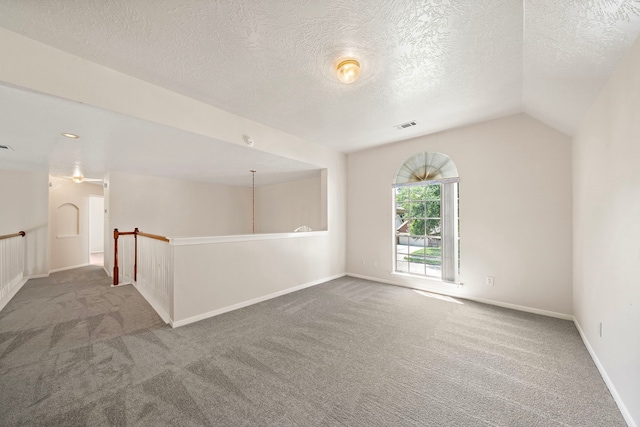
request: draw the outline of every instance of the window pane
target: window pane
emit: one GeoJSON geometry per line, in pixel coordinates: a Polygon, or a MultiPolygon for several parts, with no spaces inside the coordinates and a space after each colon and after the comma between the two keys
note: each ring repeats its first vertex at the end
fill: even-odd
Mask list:
{"type": "Polygon", "coordinates": [[[409,231],[411,235],[422,236],[426,235],[426,220],[422,219],[413,219],[410,224],[409,229],[409,231]]]}
{"type": "Polygon", "coordinates": [[[410,203],[406,201],[400,201],[402,202],[397,202],[396,207],[396,214],[399,215],[404,218],[404,217],[408,217],[410,209],[410,203]]]}
{"type": "Polygon", "coordinates": [[[425,202],[412,202],[410,207],[410,211],[409,214],[411,218],[425,218],[425,211],[426,209],[425,202]]]}
{"type": "Polygon", "coordinates": [[[425,216],[429,218],[439,218],[441,217],[440,208],[440,202],[439,200],[437,201],[427,201],[425,204],[425,210],[426,214],[425,216]]]}
{"type": "Polygon", "coordinates": [[[424,187],[425,191],[425,198],[429,200],[440,200],[441,196],[441,188],[440,184],[437,184],[433,185],[429,185],[424,187]]]}
{"type": "Polygon", "coordinates": [[[402,188],[398,188],[395,190],[396,198],[396,203],[401,202],[410,200],[409,199],[409,190],[406,186],[402,188]]]}
{"type": "Polygon", "coordinates": [[[428,240],[428,245],[425,249],[425,253],[426,275],[441,277],[442,256],[441,239],[429,237],[428,240]]]}
{"type": "Polygon", "coordinates": [[[408,246],[409,236],[397,236],[396,253],[396,270],[402,272],[409,272],[409,262],[406,258],[409,250],[409,244],[408,246]]]}
{"type": "Polygon", "coordinates": [[[409,187],[410,191],[410,196],[412,201],[416,201],[425,200],[425,187],[423,186],[412,186],[414,187],[409,187]]]}
{"type": "Polygon", "coordinates": [[[410,268],[410,273],[415,274],[424,275],[425,273],[425,266],[423,263],[417,262],[410,262],[409,266],[410,268]]]}
{"type": "Polygon", "coordinates": [[[425,226],[426,234],[430,236],[441,236],[441,223],[440,219],[428,219],[423,222],[425,222],[425,226]]]}

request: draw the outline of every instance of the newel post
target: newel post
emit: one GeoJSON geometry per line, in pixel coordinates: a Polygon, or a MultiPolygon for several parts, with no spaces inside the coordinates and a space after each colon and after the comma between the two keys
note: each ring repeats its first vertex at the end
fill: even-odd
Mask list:
{"type": "Polygon", "coordinates": [[[140,230],[136,227],[134,230],[134,282],[138,281],[137,280],[137,236],[140,230]]]}
{"type": "Polygon", "coordinates": [[[119,278],[118,257],[118,242],[119,232],[117,228],[115,228],[114,231],[114,257],[113,280],[113,286],[117,286],[119,282],[119,278]]]}

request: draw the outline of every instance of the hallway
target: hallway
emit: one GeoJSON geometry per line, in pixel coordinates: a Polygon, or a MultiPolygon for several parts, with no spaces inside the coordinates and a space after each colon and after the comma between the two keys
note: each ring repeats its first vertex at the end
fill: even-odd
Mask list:
{"type": "Polygon", "coordinates": [[[112,381],[125,374],[114,367],[121,363],[116,354],[131,357],[122,337],[133,334],[143,337],[154,335],[150,330],[168,328],[133,286],[110,287],[111,280],[100,266],[88,266],[77,269],[54,273],[47,278],[30,280],[0,313],[0,395],[4,396],[0,403],[0,425],[15,425],[22,423],[29,425],[84,425],[77,417],[49,418],[48,416],[94,399],[111,388],[121,386],[112,381]]]}

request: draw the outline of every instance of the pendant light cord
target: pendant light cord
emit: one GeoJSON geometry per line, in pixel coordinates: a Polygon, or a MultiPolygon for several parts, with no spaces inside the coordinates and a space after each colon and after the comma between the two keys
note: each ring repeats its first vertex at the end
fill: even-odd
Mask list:
{"type": "Polygon", "coordinates": [[[252,233],[255,234],[255,174],[256,170],[254,169],[255,170],[251,170],[252,176],[252,233]]]}

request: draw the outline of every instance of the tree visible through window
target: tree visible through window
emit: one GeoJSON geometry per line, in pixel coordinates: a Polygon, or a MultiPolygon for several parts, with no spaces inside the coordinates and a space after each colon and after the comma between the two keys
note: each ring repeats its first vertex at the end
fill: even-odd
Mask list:
{"type": "Polygon", "coordinates": [[[448,157],[438,153],[420,153],[413,156],[401,166],[394,187],[395,225],[395,271],[400,272],[433,277],[448,281],[457,282],[459,273],[458,196],[457,170],[448,157]],[[443,170],[448,174],[453,176],[443,176],[443,170]],[[401,171],[409,178],[402,178],[401,171]],[[409,167],[414,170],[408,174],[409,167]]]}

